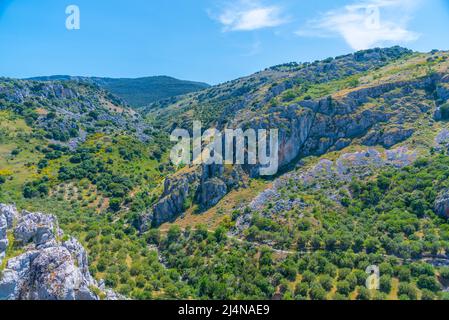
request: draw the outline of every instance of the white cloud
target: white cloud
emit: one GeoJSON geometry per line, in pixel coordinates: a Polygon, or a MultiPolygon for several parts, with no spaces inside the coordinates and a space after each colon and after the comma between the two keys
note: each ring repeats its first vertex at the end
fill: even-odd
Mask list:
{"type": "Polygon", "coordinates": [[[407,26],[412,17],[414,11],[421,0],[364,0],[346,6],[337,10],[330,11],[322,15],[319,19],[309,22],[307,27],[296,32],[297,35],[304,36],[332,36],[334,33],[340,35],[353,49],[358,50],[366,49],[392,42],[397,43],[413,41],[419,39],[419,34],[409,30],[407,26]]]}
{"type": "Polygon", "coordinates": [[[265,5],[257,0],[238,0],[227,4],[219,15],[215,17],[224,27],[224,31],[250,31],[259,29],[279,26],[289,21],[284,15],[283,9],[279,6],[275,5],[265,5]]]}

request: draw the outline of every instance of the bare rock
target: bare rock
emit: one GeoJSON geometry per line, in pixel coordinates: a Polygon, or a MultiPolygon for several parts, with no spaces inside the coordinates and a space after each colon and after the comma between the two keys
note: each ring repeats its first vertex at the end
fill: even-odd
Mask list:
{"type": "Polygon", "coordinates": [[[55,242],[55,236],[60,233],[56,217],[51,215],[47,215],[40,213],[30,213],[25,211],[22,216],[19,220],[17,225],[14,230],[14,234],[15,240],[24,245],[33,242],[37,247],[49,244],[53,245],[55,242]]]}
{"type": "Polygon", "coordinates": [[[449,218],[449,190],[445,190],[436,198],[434,206],[435,213],[439,216],[445,218],[449,218]]]}
{"type": "Polygon", "coordinates": [[[13,228],[13,226],[16,220],[18,219],[19,215],[16,208],[14,206],[10,205],[0,204],[0,215],[2,215],[6,218],[7,224],[7,228],[9,229],[13,228]]]}
{"type": "MultiPolygon", "coordinates": [[[[79,242],[73,238],[61,243],[59,239],[63,236],[63,232],[59,229],[58,222],[55,216],[24,211],[12,233],[17,243],[23,246],[24,253],[9,259],[6,263],[6,268],[0,273],[0,300],[98,300],[99,298],[92,288],[98,288],[98,283],[90,276],[87,254],[85,250],[79,242]]],[[[0,241],[5,236],[8,224],[4,209],[8,207],[8,212],[17,213],[14,207],[1,205],[3,212],[0,216],[0,241]]],[[[109,296],[123,298],[115,295],[110,291],[104,291],[106,298],[109,296]]]]}
{"type": "Polygon", "coordinates": [[[208,208],[213,206],[217,204],[227,193],[227,187],[225,182],[218,178],[213,178],[207,181],[202,185],[201,196],[200,194],[201,203],[204,208],[208,208]]]}

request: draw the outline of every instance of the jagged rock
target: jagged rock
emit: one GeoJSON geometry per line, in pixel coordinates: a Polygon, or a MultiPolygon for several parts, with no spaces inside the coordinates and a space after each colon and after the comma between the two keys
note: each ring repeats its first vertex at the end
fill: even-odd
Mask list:
{"type": "MultiPolygon", "coordinates": [[[[448,100],[449,98],[449,84],[447,83],[442,83],[437,87],[436,91],[438,98],[444,101],[448,100]]],[[[448,81],[449,81],[447,77],[446,80],[443,78],[442,81],[448,81]]]]}
{"type": "Polygon", "coordinates": [[[414,131],[413,129],[394,128],[386,131],[382,131],[376,130],[371,132],[362,140],[362,144],[368,146],[382,145],[387,148],[389,148],[409,138],[413,135],[414,131]]]}
{"type": "MultiPolygon", "coordinates": [[[[281,202],[281,207],[287,211],[296,206],[303,206],[302,202],[296,199],[292,199],[288,202],[282,202],[280,190],[288,185],[294,184],[322,189],[326,184],[330,184],[332,192],[336,189],[331,185],[336,182],[350,182],[354,177],[361,178],[371,175],[375,169],[381,168],[385,166],[391,166],[400,168],[410,164],[417,159],[416,153],[409,150],[405,147],[401,147],[393,150],[388,150],[383,154],[374,149],[359,152],[342,154],[336,161],[325,159],[320,160],[316,165],[305,170],[299,166],[298,172],[291,172],[280,177],[275,180],[272,187],[263,191],[250,204],[250,209],[262,212],[267,210],[266,206],[270,203],[281,202]]],[[[332,193],[328,196],[332,197],[332,193]]],[[[269,208],[269,212],[273,208],[269,208]]]]}
{"type": "Polygon", "coordinates": [[[93,280],[91,276],[89,271],[88,258],[87,253],[83,246],[79,243],[77,239],[70,237],[69,240],[65,241],[62,245],[70,252],[72,256],[75,260],[79,269],[84,277],[88,282],[92,282],[93,280]]]}
{"type": "Polygon", "coordinates": [[[449,190],[445,190],[436,198],[434,206],[435,213],[439,216],[445,218],[449,218],[449,190]]]}
{"type": "MultiPolygon", "coordinates": [[[[23,211],[13,232],[17,245],[22,245],[25,252],[8,260],[5,268],[0,275],[0,300],[96,300],[100,298],[90,289],[99,286],[90,274],[87,255],[85,250],[79,242],[73,238],[61,243],[58,239],[63,236],[63,232],[59,229],[56,216],[23,211]]],[[[3,213],[0,217],[0,236],[6,235],[6,229],[11,229],[14,224],[4,227],[8,222],[3,213]]],[[[123,297],[116,295],[111,291],[103,290],[106,297],[122,299],[123,297]]],[[[9,212],[17,213],[14,207],[8,207],[9,212]]],[[[5,205],[0,205],[4,209],[5,205]]]]}
{"type": "Polygon", "coordinates": [[[7,230],[7,220],[5,216],[1,214],[0,215],[0,264],[1,266],[2,261],[5,256],[6,248],[8,247],[7,230]]]}
{"type": "Polygon", "coordinates": [[[6,269],[2,271],[1,275],[0,284],[0,300],[16,300],[25,299],[24,295],[27,289],[26,287],[30,274],[29,274],[31,263],[36,256],[38,255],[38,251],[29,251],[17,257],[11,258],[7,263],[6,269]]]}
{"type": "Polygon", "coordinates": [[[56,236],[59,235],[60,230],[58,226],[56,217],[51,215],[47,215],[40,213],[32,213],[24,212],[17,225],[14,230],[14,236],[16,240],[23,245],[25,245],[32,241],[33,241],[36,246],[37,247],[50,244],[50,245],[54,245],[56,236]]]}
{"type": "Polygon", "coordinates": [[[144,214],[140,219],[140,225],[139,229],[143,232],[147,230],[151,226],[158,226],[168,221],[171,221],[180,215],[185,211],[186,202],[190,196],[192,198],[195,191],[195,187],[190,185],[197,181],[198,176],[196,171],[174,177],[166,179],[164,183],[164,191],[160,199],[153,207],[150,213],[144,214]]]}
{"type": "Polygon", "coordinates": [[[218,178],[213,178],[203,183],[200,197],[200,201],[202,205],[206,208],[212,207],[218,203],[227,193],[227,187],[225,182],[218,178]]]}
{"type": "Polygon", "coordinates": [[[4,215],[7,221],[7,223],[8,229],[12,228],[14,223],[18,218],[19,215],[16,208],[14,206],[10,205],[0,204],[0,215],[4,215]]]}
{"type": "Polygon", "coordinates": [[[335,144],[330,150],[331,151],[339,151],[345,148],[350,145],[352,141],[349,139],[339,139],[335,144]]]}
{"type": "Polygon", "coordinates": [[[18,215],[17,211],[15,207],[2,204],[0,204],[0,266],[3,259],[4,259],[9,242],[7,236],[7,230],[13,227],[13,225],[16,220],[18,215]]]}
{"type": "Polygon", "coordinates": [[[176,191],[161,199],[153,208],[152,223],[157,226],[167,221],[171,221],[185,211],[185,202],[189,195],[189,189],[188,184],[184,185],[179,187],[176,191]]]}
{"type": "MultiPolygon", "coordinates": [[[[217,130],[232,129],[278,129],[279,143],[279,167],[289,167],[295,160],[311,156],[321,156],[330,151],[342,150],[353,143],[390,148],[408,139],[413,135],[423,113],[428,113],[434,106],[429,103],[428,90],[436,85],[440,99],[445,97],[448,79],[444,80],[440,73],[419,78],[407,78],[384,82],[373,82],[315,98],[310,95],[302,101],[298,101],[299,96],[289,100],[282,96],[289,88],[299,86],[289,79],[273,83],[267,91],[259,92],[257,100],[250,94],[238,94],[239,99],[229,99],[238,89],[238,83],[223,86],[218,105],[218,95],[205,92],[195,99],[189,100],[189,107],[185,106],[185,112],[194,109],[190,106],[210,101],[217,105],[218,120],[213,125],[217,130]]],[[[340,70],[346,72],[345,76],[365,70],[371,69],[364,62],[385,54],[381,49],[359,55],[343,57],[317,64],[296,66],[284,66],[279,69],[293,68],[289,74],[306,82],[319,83],[341,78],[340,70]],[[320,78],[315,78],[318,71],[320,78]]],[[[222,166],[205,166],[199,179],[196,199],[202,210],[216,203],[224,196],[224,185],[229,191],[239,186],[229,184],[228,177],[222,166]]],[[[175,199],[164,194],[157,205],[158,211],[165,211],[166,218],[173,219],[183,213],[176,205],[180,192],[174,191],[175,199]]],[[[244,175],[251,177],[259,177],[260,165],[243,165],[244,175]]],[[[265,80],[260,79],[256,76],[249,81],[256,87],[260,85],[257,81],[266,81],[273,77],[280,76],[275,68],[269,71],[265,80]]],[[[396,48],[388,53],[395,57],[410,53],[396,48]]],[[[154,113],[166,119],[170,125],[176,124],[165,114],[166,110],[154,113]]],[[[409,161],[405,158],[389,164],[395,166],[409,161]]],[[[188,191],[190,196],[196,189],[191,187],[188,191]]],[[[169,113],[175,118],[179,115],[169,113]]],[[[142,219],[146,224],[148,219],[142,219]]]]}
{"type": "Polygon", "coordinates": [[[185,211],[189,200],[193,200],[197,201],[201,209],[205,210],[218,203],[227,193],[229,189],[245,186],[243,175],[243,169],[239,166],[234,166],[229,172],[225,172],[225,166],[212,164],[202,166],[166,179],[164,183],[164,190],[159,200],[153,207],[151,211],[140,215],[138,222],[138,227],[141,233],[148,230],[153,226],[158,226],[166,222],[172,221],[181,216],[185,211]]]}
{"type": "Polygon", "coordinates": [[[437,107],[434,113],[434,119],[435,121],[439,121],[442,120],[442,113],[440,107],[437,107]]]}
{"type": "Polygon", "coordinates": [[[442,129],[437,135],[435,138],[435,148],[437,151],[441,151],[442,149],[447,148],[449,147],[449,130],[445,129],[442,129]]]}

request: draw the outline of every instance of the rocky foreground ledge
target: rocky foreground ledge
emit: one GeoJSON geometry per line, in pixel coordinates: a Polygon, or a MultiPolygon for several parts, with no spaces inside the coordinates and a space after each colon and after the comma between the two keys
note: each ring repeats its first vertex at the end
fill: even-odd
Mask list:
{"type": "Polygon", "coordinates": [[[52,215],[22,211],[20,214],[14,206],[0,204],[0,300],[117,300],[123,298],[111,290],[107,289],[92,278],[89,272],[87,254],[84,248],[75,238],[66,236],[59,227],[57,218],[52,215]]]}

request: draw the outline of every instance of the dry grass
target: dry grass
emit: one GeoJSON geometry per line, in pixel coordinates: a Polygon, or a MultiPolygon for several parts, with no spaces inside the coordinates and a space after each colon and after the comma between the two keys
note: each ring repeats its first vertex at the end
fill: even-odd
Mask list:
{"type": "Polygon", "coordinates": [[[196,207],[194,206],[185,213],[184,217],[178,219],[173,223],[165,223],[160,228],[161,232],[166,232],[173,225],[179,225],[181,228],[194,227],[200,224],[206,225],[210,231],[218,227],[225,217],[229,217],[233,210],[244,206],[250,203],[252,199],[265,189],[270,187],[270,183],[260,180],[252,180],[248,188],[243,188],[232,191],[221,200],[217,205],[203,213],[196,213],[196,207]]]}

